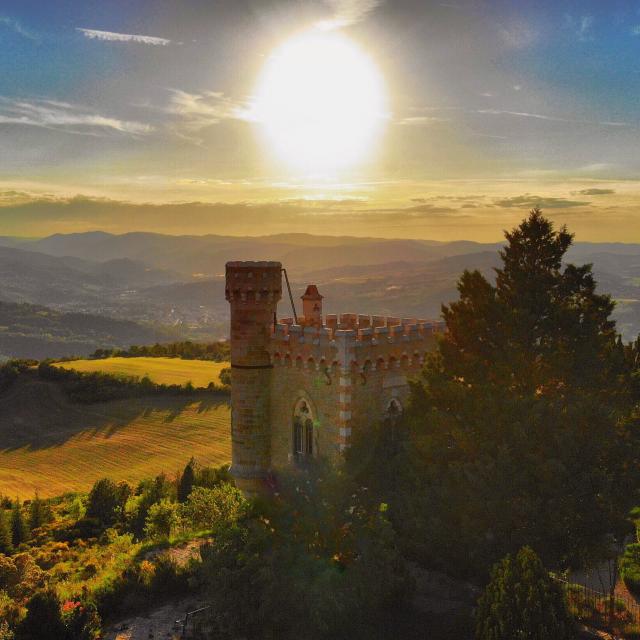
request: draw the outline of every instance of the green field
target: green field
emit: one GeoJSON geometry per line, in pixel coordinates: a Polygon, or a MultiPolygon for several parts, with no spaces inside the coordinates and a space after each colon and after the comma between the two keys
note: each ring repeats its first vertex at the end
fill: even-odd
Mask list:
{"type": "Polygon", "coordinates": [[[230,364],[199,360],[185,360],[177,358],[164,358],[142,357],[130,358],[114,357],[114,358],[91,360],[79,360],[59,363],[54,366],[71,369],[81,372],[101,372],[141,377],[148,375],[151,380],[158,384],[174,384],[185,385],[190,380],[195,387],[205,387],[211,382],[220,384],[219,375],[221,370],[230,364]]]}
{"type": "MultiPolygon", "coordinates": [[[[40,380],[35,375],[21,380],[0,397],[0,494],[30,498],[36,490],[43,498],[66,492],[88,490],[95,480],[105,476],[133,483],[161,472],[174,476],[193,455],[199,463],[218,465],[230,461],[230,410],[227,401],[218,397],[187,396],[142,398],[87,405],[71,403],[56,384],[40,380]]],[[[223,365],[195,362],[196,366],[202,364],[217,370],[223,365]]],[[[173,363],[193,365],[194,361],[168,360],[173,363]]]]}

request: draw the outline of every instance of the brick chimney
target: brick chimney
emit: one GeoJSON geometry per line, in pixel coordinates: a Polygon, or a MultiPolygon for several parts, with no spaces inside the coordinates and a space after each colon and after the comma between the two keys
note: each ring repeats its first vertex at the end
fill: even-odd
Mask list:
{"type": "Polygon", "coordinates": [[[322,326],[322,302],[323,296],[318,291],[317,286],[309,283],[304,294],[301,298],[303,302],[303,313],[305,320],[305,324],[308,326],[322,326]]]}

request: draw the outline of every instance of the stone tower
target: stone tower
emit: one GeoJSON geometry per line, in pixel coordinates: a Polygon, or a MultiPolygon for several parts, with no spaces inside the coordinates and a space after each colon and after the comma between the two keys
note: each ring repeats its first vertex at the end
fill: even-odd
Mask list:
{"type": "Polygon", "coordinates": [[[227,262],[226,267],[226,284],[225,295],[231,309],[230,347],[231,351],[232,457],[231,471],[239,488],[249,493],[259,492],[271,467],[270,394],[272,366],[269,350],[272,331],[276,315],[277,304],[282,294],[282,268],[280,262],[227,262]]]}

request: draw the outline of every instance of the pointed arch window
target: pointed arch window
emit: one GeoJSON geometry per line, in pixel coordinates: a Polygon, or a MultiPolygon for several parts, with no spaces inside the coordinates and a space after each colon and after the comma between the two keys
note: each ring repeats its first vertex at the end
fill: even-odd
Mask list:
{"type": "Polygon", "coordinates": [[[305,400],[300,400],[297,404],[294,412],[293,425],[293,453],[295,461],[302,462],[316,455],[316,451],[314,421],[312,413],[308,404],[305,400]]]}

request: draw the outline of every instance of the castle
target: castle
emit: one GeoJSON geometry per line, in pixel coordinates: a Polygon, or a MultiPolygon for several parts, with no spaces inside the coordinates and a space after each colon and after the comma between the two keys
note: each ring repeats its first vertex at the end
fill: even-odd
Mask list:
{"type": "Polygon", "coordinates": [[[311,457],[321,456],[335,459],[347,448],[353,435],[389,415],[401,412],[409,391],[407,379],[419,372],[427,352],[433,350],[437,334],[443,330],[443,324],[414,319],[348,314],[322,316],[322,298],[315,285],[309,285],[303,297],[303,316],[278,320],[277,305],[282,296],[282,265],[278,262],[229,262],[226,266],[226,298],[230,304],[231,316],[230,336],[232,389],[231,393],[232,453],[232,472],[239,487],[249,492],[257,491],[277,468],[303,463],[311,457]]]}

